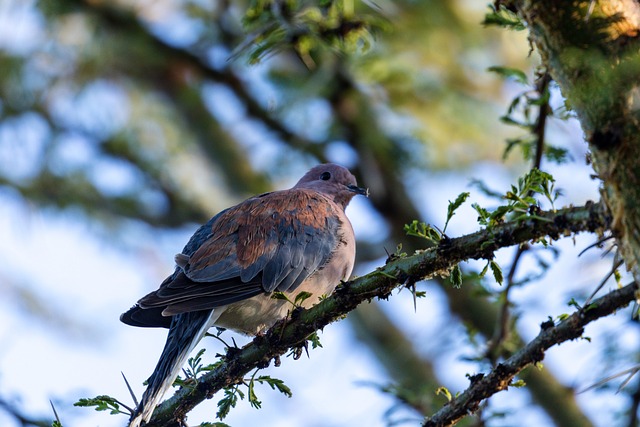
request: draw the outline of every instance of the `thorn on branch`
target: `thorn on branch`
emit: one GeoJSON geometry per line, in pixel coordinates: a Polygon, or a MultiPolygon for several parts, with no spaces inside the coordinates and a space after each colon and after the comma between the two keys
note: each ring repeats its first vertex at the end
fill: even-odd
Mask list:
{"type": "Polygon", "coordinates": [[[544,331],[551,328],[555,326],[555,323],[552,318],[550,318],[546,321],[545,321],[540,324],[541,331],[544,331]]]}
{"type": "Polygon", "coordinates": [[[294,360],[299,360],[303,354],[302,352],[303,348],[308,358],[311,356],[309,356],[308,345],[308,341],[303,341],[303,342],[299,344],[294,347],[292,347],[291,352],[292,355],[294,360]]]}
{"type": "Polygon", "coordinates": [[[236,346],[234,341],[234,346],[232,347],[227,347],[226,353],[225,353],[224,357],[227,361],[231,362],[237,359],[238,355],[240,354],[242,349],[236,346]]]}
{"type": "Polygon", "coordinates": [[[449,248],[451,244],[452,240],[452,239],[445,234],[442,234],[438,246],[439,249],[445,250],[449,248]]]}
{"type": "MultiPolygon", "coordinates": [[[[121,373],[123,378],[134,403],[134,408],[139,406],[138,400],[129,383],[126,377],[122,371],[121,373]]],[[[133,413],[133,410],[130,411],[133,413]]],[[[126,408],[129,409],[131,408],[126,408]]]]}
{"type": "MultiPolygon", "coordinates": [[[[257,369],[264,369],[268,368],[270,364],[270,360],[268,359],[264,360],[262,360],[257,363],[256,366],[257,369]]],[[[295,357],[293,358],[297,360],[295,357]]]]}
{"type": "Polygon", "coordinates": [[[467,375],[470,382],[470,385],[473,385],[485,377],[483,373],[477,373],[479,374],[471,375],[467,375]]]}
{"type": "Polygon", "coordinates": [[[589,245],[578,254],[578,257],[582,256],[584,253],[593,248],[596,247],[600,249],[603,247],[603,243],[607,241],[608,240],[612,239],[615,237],[612,235],[601,238],[592,244],[589,245]]]}

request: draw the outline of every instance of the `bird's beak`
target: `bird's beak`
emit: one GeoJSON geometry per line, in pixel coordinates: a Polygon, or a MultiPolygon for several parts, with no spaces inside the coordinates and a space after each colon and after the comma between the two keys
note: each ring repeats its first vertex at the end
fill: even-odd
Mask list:
{"type": "Polygon", "coordinates": [[[363,195],[366,197],[370,196],[369,195],[369,191],[368,188],[360,187],[359,187],[355,185],[347,185],[348,190],[357,194],[363,195]]]}

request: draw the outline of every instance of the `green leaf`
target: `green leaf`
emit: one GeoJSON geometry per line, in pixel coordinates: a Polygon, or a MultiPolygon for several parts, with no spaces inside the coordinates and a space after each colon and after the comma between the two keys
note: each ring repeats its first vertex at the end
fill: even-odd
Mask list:
{"type": "Polygon", "coordinates": [[[488,261],[483,268],[479,274],[479,278],[480,276],[481,278],[485,276],[487,272],[489,267],[490,261],[488,261]]]}
{"type": "Polygon", "coordinates": [[[283,300],[290,301],[289,298],[282,292],[276,291],[272,293],[271,298],[274,299],[279,300],[283,300]]]}
{"type": "Polygon", "coordinates": [[[455,212],[467,199],[471,194],[468,192],[463,192],[457,196],[454,202],[449,201],[447,212],[447,217],[443,231],[443,233],[445,232],[449,222],[455,213],[455,212]]]}
{"type": "Polygon", "coordinates": [[[501,268],[498,263],[492,260],[489,265],[493,274],[494,278],[498,284],[502,285],[503,283],[503,274],[501,268]]]}
{"type": "Polygon", "coordinates": [[[446,387],[442,386],[436,390],[436,395],[442,395],[448,400],[446,401],[450,401],[452,400],[452,396],[450,392],[446,387]]]}
{"type": "Polygon", "coordinates": [[[475,187],[479,190],[484,194],[489,197],[497,199],[502,199],[502,193],[499,192],[491,189],[481,180],[475,179],[470,180],[470,185],[475,187]]]}
{"type": "Polygon", "coordinates": [[[513,12],[501,5],[498,9],[490,5],[490,11],[486,13],[483,21],[483,25],[488,26],[499,26],[518,31],[524,30],[526,27],[522,20],[513,12]]]}
{"type": "Polygon", "coordinates": [[[307,341],[309,341],[311,343],[312,349],[321,348],[323,347],[321,343],[318,335],[317,332],[313,332],[307,339],[307,341]]]}
{"type": "Polygon", "coordinates": [[[397,257],[406,257],[407,255],[407,253],[402,251],[402,243],[400,243],[396,246],[396,250],[394,254],[393,255],[397,257]]]}
{"type": "Polygon", "coordinates": [[[518,95],[513,98],[509,105],[507,109],[507,116],[509,116],[524,102],[522,101],[526,101],[526,92],[518,95]]]}
{"type": "Polygon", "coordinates": [[[525,130],[530,131],[532,130],[533,124],[528,122],[517,120],[510,116],[502,116],[498,119],[505,124],[514,126],[519,127],[525,130]]]}
{"type": "Polygon", "coordinates": [[[307,299],[314,295],[310,292],[302,291],[296,295],[295,298],[294,303],[297,307],[298,306],[307,299]]]}
{"type": "Polygon", "coordinates": [[[292,396],[291,390],[282,380],[266,376],[255,377],[261,369],[256,369],[250,379],[230,387],[224,388],[224,397],[217,403],[218,410],[215,416],[221,420],[229,415],[229,411],[237,405],[238,399],[243,400],[246,394],[239,388],[243,385],[247,387],[247,399],[251,407],[258,409],[262,407],[262,402],[257,396],[255,388],[256,382],[262,384],[267,383],[273,390],[277,390],[288,397],[292,396]]]}
{"type": "Polygon", "coordinates": [[[532,134],[528,134],[523,136],[515,138],[507,138],[506,141],[507,145],[503,153],[503,160],[506,160],[508,156],[513,149],[517,147],[522,151],[523,158],[526,160],[530,160],[535,150],[536,139],[532,134]]]}
{"type": "Polygon", "coordinates": [[[521,388],[526,386],[526,382],[524,380],[520,379],[519,380],[512,382],[511,385],[512,387],[521,388]]]}
{"type": "Polygon", "coordinates": [[[256,381],[268,384],[273,390],[277,390],[288,397],[292,397],[292,391],[282,380],[268,376],[261,376],[257,378],[256,377],[256,381]]]}
{"type": "Polygon", "coordinates": [[[450,275],[452,283],[455,288],[460,288],[462,284],[462,274],[461,269],[459,264],[455,265],[452,270],[450,275]]]}
{"type": "Polygon", "coordinates": [[[173,385],[182,387],[187,386],[193,387],[195,384],[194,380],[198,378],[203,374],[212,370],[223,361],[220,360],[212,364],[204,365],[202,363],[202,357],[206,349],[203,348],[198,351],[196,355],[188,359],[187,366],[183,371],[185,374],[185,378],[177,377],[173,385]]]}
{"type": "Polygon", "coordinates": [[[504,221],[505,216],[513,210],[512,207],[508,206],[499,206],[491,213],[490,222],[490,224],[501,223],[504,221]]]}
{"type": "Polygon", "coordinates": [[[528,79],[526,73],[519,69],[501,66],[492,66],[487,69],[487,71],[493,72],[497,74],[506,79],[512,79],[519,83],[525,85],[529,85],[528,79]]]}
{"type": "Polygon", "coordinates": [[[568,306],[572,306],[579,310],[582,309],[582,308],[579,303],[574,299],[576,298],[571,298],[569,302],[567,304],[568,306]]]}
{"type": "Polygon", "coordinates": [[[489,211],[475,203],[474,204],[473,202],[472,207],[478,214],[478,218],[477,220],[479,224],[484,225],[488,225],[491,215],[489,211]]]}
{"type": "Polygon", "coordinates": [[[614,272],[614,278],[618,286],[618,287],[622,287],[622,276],[619,270],[620,269],[615,269],[614,272]]]}
{"type": "Polygon", "coordinates": [[[93,398],[81,398],[78,402],[74,403],[74,406],[81,407],[91,407],[95,406],[95,411],[110,411],[110,414],[128,414],[128,412],[122,411],[119,407],[123,404],[116,399],[110,396],[106,395],[100,395],[93,398]]]}
{"type": "Polygon", "coordinates": [[[404,229],[407,235],[412,236],[419,237],[425,239],[434,244],[438,244],[442,237],[441,233],[437,230],[431,226],[423,222],[420,222],[414,219],[411,224],[405,224],[404,229]]]}
{"type": "Polygon", "coordinates": [[[297,306],[295,302],[290,299],[287,295],[282,292],[276,291],[275,291],[271,294],[271,298],[274,299],[279,300],[283,300],[289,302],[292,306],[296,307],[297,306]]]}
{"type": "Polygon", "coordinates": [[[522,198],[523,197],[530,192],[544,195],[552,205],[559,195],[560,193],[554,189],[555,183],[553,176],[534,167],[529,173],[519,179],[518,184],[518,191],[522,198]]]}
{"type": "Polygon", "coordinates": [[[565,163],[569,160],[573,160],[569,153],[567,149],[562,148],[548,145],[545,144],[544,155],[546,159],[557,164],[561,164],[565,163]]]}
{"type": "Polygon", "coordinates": [[[255,391],[255,382],[253,377],[249,382],[248,387],[248,400],[251,406],[255,408],[256,409],[260,409],[262,404],[262,402],[258,399],[256,394],[255,391]]]}
{"type": "Polygon", "coordinates": [[[193,378],[196,378],[199,372],[202,367],[201,360],[202,362],[202,356],[206,350],[207,349],[203,348],[199,350],[195,356],[188,359],[188,365],[190,370],[193,375],[193,378]]]}
{"type": "Polygon", "coordinates": [[[216,417],[221,420],[225,418],[229,414],[230,410],[236,406],[238,399],[238,394],[243,398],[243,394],[238,390],[237,385],[233,387],[225,388],[224,391],[224,397],[217,403],[218,409],[216,417]]]}

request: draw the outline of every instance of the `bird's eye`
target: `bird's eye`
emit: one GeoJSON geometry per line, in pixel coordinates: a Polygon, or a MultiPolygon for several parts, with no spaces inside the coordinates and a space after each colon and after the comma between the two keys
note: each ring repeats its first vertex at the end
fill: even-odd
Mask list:
{"type": "Polygon", "coordinates": [[[324,172],[320,175],[320,179],[326,181],[330,179],[331,177],[331,173],[329,172],[324,172]]]}

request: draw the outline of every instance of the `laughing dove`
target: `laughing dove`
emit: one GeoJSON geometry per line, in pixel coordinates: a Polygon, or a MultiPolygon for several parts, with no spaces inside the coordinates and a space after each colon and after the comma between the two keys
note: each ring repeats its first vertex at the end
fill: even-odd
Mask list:
{"type": "Polygon", "coordinates": [[[355,178],[346,168],[333,164],[323,164],[310,169],[292,189],[267,193],[249,199],[216,215],[196,231],[180,254],[175,256],[177,268],[156,290],[140,299],[135,306],[121,316],[123,322],[133,326],[169,328],[168,337],[159,361],[148,382],[148,387],[130,422],[130,427],[138,427],[143,421],[148,422],[157,404],[177,376],[190,353],[211,326],[216,326],[251,335],[259,334],[287,315],[292,305],[285,300],[271,298],[270,293],[278,291],[294,297],[303,290],[313,295],[301,303],[307,308],[318,302],[319,297],[330,294],[341,281],[350,278],[355,258],[355,240],[351,224],[345,214],[345,208],[356,194],[367,195],[367,190],[357,186],[355,178]]]}

